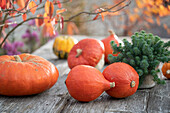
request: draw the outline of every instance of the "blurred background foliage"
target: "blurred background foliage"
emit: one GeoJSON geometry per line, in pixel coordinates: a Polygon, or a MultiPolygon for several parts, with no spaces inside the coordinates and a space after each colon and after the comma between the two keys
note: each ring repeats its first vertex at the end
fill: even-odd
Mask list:
{"type": "MultiPolygon", "coordinates": [[[[109,29],[113,29],[118,36],[129,36],[133,34],[136,31],[142,30],[142,29],[147,31],[164,38],[170,38],[170,0],[133,0],[129,6],[123,9],[116,13],[111,14],[106,16],[103,22],[101,18],[100,18],[95,21],[87,21],[91,19],[88,18],[92,18],[94,17],[89,17],[89,15],[81,15],[75,18],[75,19],[72,23],[72,24],[68,23],[64,24],[67,26],[63,31],[64,34],[68,34],[73,35],[71,34],[96,35],[100,35],[105,36],[103,35],[108,35],[108,31],[109,29]]],[[[110,6],[117,3],[121,1],[119,0],[106,0],[108,1],[100,0],[96,1],[86,0],[80,0],[82,1],[78,1],[71,3],[73,4],[64,4],[64,7],[67,7],[68,11],[64,14],[66,18],[77,13],[81,11],[91,10],[92,11],[97,8],[104,7],[112,7],[110,6]]],[[[126,4],[124,3],[119,6],[120,7],[124,5],[126,4]]]]}

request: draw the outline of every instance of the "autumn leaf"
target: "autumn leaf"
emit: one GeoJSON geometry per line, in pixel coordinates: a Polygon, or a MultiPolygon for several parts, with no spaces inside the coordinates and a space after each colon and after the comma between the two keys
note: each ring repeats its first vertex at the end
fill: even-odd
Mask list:
{"type": "Polygon", "coordinates": [[[101,13],[102,21],[104,21],[104,15],[105,14],[101,13]]]}
{"type": "Polygon", "coordinates": [[[108,13],[107,14],[107,15],[112,16],[120,15],[119,12],[113,12],[115,13],[110,12],[108,13]]]}
{"type": "Polygon", "coordinates": [[[168,29],[168,26],[165,24],[163,24],[164,29],[168,29]]]}
{"type": "Polygon", "coordinates": [[[129,15],[129,19],[132,23],[133,22],[137,19],[132,15],[129,15]]]}
{"type": "Polygon", "coordinates": [[[25,1],[23,0],[16,0],[17,5],[22,9],[25,8],[25,1]]]}
{"type": "MultiPolygon", "coordinates": [[[[39,27],[42,25],[43,25],[44,20],[42,19],[35,19],[36,26],[39,27]]],[[[37,15],[37,17],[44,17],[42,16],[44,15],[41,14],[37,15]]]]}
{"type": "Polygon", "coordinates": [[[62,5],[60,2],[61,1],[57,1],[57,5],[59,9],[60,7],[61,9],[62,5]]]}
{"type": "Polygon", "coordinates": [[[11,11],[13,12],[9,12],[9,13],[11,17],[16,18],[14,17],[17,12],[15,11],[11,11]]]}
{"type": "Polygon", "coordinates": [[[55,20],[55,24],[57,24],[59,20],[61,15],[57,14],[56,13],[55,20]]]}
{"type": "Polygon", "coordinates": [[[51,18],[53,14],[54,10],[54,7],[52,2],[48,1],[46,1],[45,6],[45,11],[50,17],[51,18]]]}
{"type": "Polygon", "coordinates": [[[168,34],[170,34],[170,29],[167,29],[168,34]]]}
{"type": "MultiPolygon", "coordinates": [[[[0,18],[3,16],[3,12],[0,12],[0,18]]],[[[0,19],[0,20],[1,20],[2,19],[0,19]]]]}
{"type": "Polygon", "coordinates": [[[50,21],[50,19],[47,13],[44,13],[43,18],[44,16],[44,21],[43,19],[44,23],[49,23],[50,21]]]}
{"type": "Polygon", "coordinates": [[[42,0],[40,0],[40,3],[42,3],[42,0]]]}
{"type": "Polygon", "coordinates": [[[139,12],[139,8],[135,8],[133,9],[135,13],[138,13],[139,12]]]}
{"type": "Polygon", "coordinates": [[[60,29],[63,30],[64,28],[64,20],[63,16],[61,16],[60,21],[60,29]]]}
{"type": "Polygon", "coordinates": [[[22,16],[23,20],[25,21],[27,18],[27,16],[25,12],[22,16]]]}
{"type": "Polygon", "coordinates": [[[149,11],[145,11],[142,13],[149,17],[153,16],[152,15],[149,11]]]}
{"type": "Polygon", "coordinates": [[[23,9],[19,7],[17,10],[17,11],[21,11],[23,9]]]}
{"type": "Polygon", "coordinates": [[[136,3],[139,8],[143,8],[143,5],[141,1],[140,0],[136,0],[136,3]]]}
{"type": "Polygon", "coordinates": [[[52,37],[55,33],[54,29],[51,23],[46,23],[43,27],[42,33],[44,37],[48,37],[48,36],[52,37]]]}
{"type": "Polygon", "coordinates": [[[6,1],[4,0],[0,0],[0,7],[3,9],[7,8],[6,7],[6,1]]]}
{"type": "Polygon", "coordinates": [[[56,14],[59,14],[65,12],[67,10],[64,8],[62,9],[56,10],[56,14]]]}
{"type": "Polygon", "coordinates": [[[143,18],[148,22],[153,24],[154,22],[152,18],[145,18],[147,17],[143,18]]]}
{"type": "Polygon", "coordinates": [[[98,14],[92,19],[95,20],[99,17],[99,14],[98,14]]]}
{"type": "Polygon", "coordinates": [[[11,2],[8,0],[6,0],[6,9],[12,8],[11,2]]]}
{"type": "Polygon", "coordinates": [[[29,8],[33,15],[35,13],[37,6],[35,2],[33,1],[31,1],[28,6],[29,6],[29,8]]]}

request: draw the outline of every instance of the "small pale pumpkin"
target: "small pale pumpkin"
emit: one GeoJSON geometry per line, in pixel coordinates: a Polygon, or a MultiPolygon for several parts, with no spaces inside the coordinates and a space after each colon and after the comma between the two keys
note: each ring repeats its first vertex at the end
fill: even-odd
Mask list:
{"type": "Polygon", "coordinates": [[[56,56],[57,56],[61,59],[66,59],[68,56],[68,54],[72,48],[78,41],[78,40],[70,36],[58,36],[60,37],[56,37],[53,45],[53,51],[56,56]]]}
{"type": "Polygon", "coordinates": [[[164,63],[162,69],[161,69],[164,76],[168,79],[170,79],[170,62],[166,63],[164,63]]]}

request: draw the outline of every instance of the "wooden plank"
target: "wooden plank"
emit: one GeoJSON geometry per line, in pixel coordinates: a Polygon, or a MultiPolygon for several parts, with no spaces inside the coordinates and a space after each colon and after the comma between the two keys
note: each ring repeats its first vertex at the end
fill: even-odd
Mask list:
{"type": "Polygon", "coordinates": [[[148,111],[154,113],[161,113],[159,112],[166,113],[170,113],[170,81],[166,80],[167,83],[164,85],[158,85],[152,89],[151,89],[149,93],[149,97],[147,107],[148,105],[147,110],[148,111]]]}
{"type": "Polygon", "coordinates": [[[64,108],[63,111],[63,113],[68,113],[68,112],[72,113],[76,112],[85,113],[100,113],[107,112],[105,113],[118,112],[132,112],[137,113],[146,112],[146,105],[148,96],[148,92],[146,91],[138,91],[132,96],[127,98],[121,99],[116,99],[109,96],[104,92],[100,97],[95,100],[91,102],[85,103],[79,102],[72,98],[70,98],[68,102],[64,108]]]}
{"type": "MultiPolygon", "coordinates": [[[[48,60],[54,64],[58,68],[60,75],[60,76],[57,83],[50,89],[42,93],[37,95],[18,97],[14,97],[0,96],[0,113],[6,112],[15,113],[44,113],[48,112],[53,113],[61,113],[59,112],[68,113],[80,112],[83,113],[102,113],[100,112],[109,113],[131,113],[129,112],[136,113],[158,113],[156,112],[162,113],[160,112],[166,113],[170,112],[170,81],[166,80],[168,84],[164,85],[158,85],[152,89],[143,90],[139,90],[133,95],[127,98],[121,99],[116,99],[109,96],[104,92],[100,97],[93,101],[87,103],[83,103],[78,101],[74,99],[69,95],[66,87],[64,81],[66,80],[67,76],[67,75],[70,70],[68,67],[67,62],[66,60],[60,60],[53,54],[52,50],[53,40],[43,46],[39,49],[34,52],[33,54],[40,56],[48,60]]],[[[77,39],[80,40],[87,37],[88,36],[76,36],[77,39]]],[[[104,37],[93,37],[96,38],[101,39],[104,37]]],[[[105,67],[107,66],[106,64],[105,67]]]]}
{"type": "Polygon", "coordinates": [[[57,83],[50,89],[44,92],[37,95],[28,96],[20,97],[12,97],[0,96],[0,113],[5,112],[9,112],[24,113],[28,112],[29,113],[36,113],[34,112],[40,113],[45,112],[49,112],[54,109],[58,111],[60,108],[61,110],[63,105],[64,107],[65,101],[64,103],[65,98],[66,100],[65,95],[67,95],[67,90],[64,84],[64,82],[66,78],[66,76],[64,77],[60,77],[57,83]]]}
{"type": "Polygon", "coordinates": [[[71,97],[68,93],[67,89],[64,82],[66,79],[67,75],[64,75],[59,77],[58,82],[50,89],[40,94],[31,96],[19,97],[10,97],[0,96],[0,101],[1,103],[0,108],[0,112],[24,112],[22,113],[29,112],[27,113],[36,112],[61,112],[61,111],[65,113],[72,112],[122,112],[144,112],[146,108],[147,103],[147,99],[149,95],[149,94],[148,90],[140,90],[136,92],[133,96],[123,99],[118,99],[112,98],[105,93],[104,93],[97,99],[91,102],[85,103],[79,102],[71,97]]]}

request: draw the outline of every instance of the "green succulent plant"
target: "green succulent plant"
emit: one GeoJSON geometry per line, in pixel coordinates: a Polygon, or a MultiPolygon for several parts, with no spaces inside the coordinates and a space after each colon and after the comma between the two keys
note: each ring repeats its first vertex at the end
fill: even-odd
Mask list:
{"type": "Polygon", "coordinates": [[[170,41],[169,41],[165,43],[160,39],[161,38],[150,33],[147,33],[143,30],[139,32],[135,32],[131,37],[131,41],[130,43],[127,39],[123,39],[123,41],[124,45],[123,45],[120,43],[118,47],[117,44],[112,41],[110,43],[113,50],[114,51],[113,54],[117,53],[121,53],[117,56],[113,56],[112,54],[108,55],[108,58],[111,63],[118,62],[122,62],[126,63],[130,65],[136,70],[139,75],[139,83],[141,84],[143,80],[143,79],[146,75],[151,74],[156,82],[159,84],[164,84],[165,82],[165,81],[158,78],[157,72],[159,72],[159,68],[158,70],[157,68],[160,62],[166,62],[170,61],[170,52],[168,49],[169,46],[170,48],[170,41]]]}

